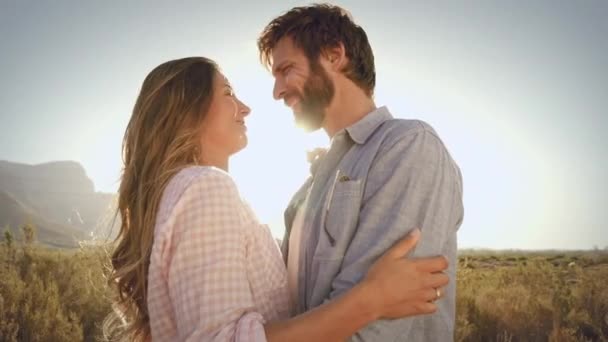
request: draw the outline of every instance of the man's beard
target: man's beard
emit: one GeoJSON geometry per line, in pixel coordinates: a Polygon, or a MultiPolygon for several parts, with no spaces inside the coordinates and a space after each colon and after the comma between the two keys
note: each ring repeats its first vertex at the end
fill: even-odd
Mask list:
{"type": "Polygon", "coordinates": [[[303,87],[303,94],[300,95],[300,112],[294,112],[297,127],[298,126],[309,132],[315,131],[321,128],[326,115],[325,111],[333,98],[335,92],[335,88],[327,73],[318,62],[316,63],[311,63],[310,68],[311,71],[303,87]]]}

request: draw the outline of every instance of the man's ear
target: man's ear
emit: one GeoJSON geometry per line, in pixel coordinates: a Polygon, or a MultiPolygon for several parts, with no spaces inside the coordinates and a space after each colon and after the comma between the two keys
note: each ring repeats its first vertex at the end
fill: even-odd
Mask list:
{"type": "Polygon", "coordinates": [[[341,71],[347,66],[348,60],[345,53],[345,49],[343,43],[339,43],[336,46],[324,49],[321,54],[321,55],[329,69],[337,72],[341,71]]]}

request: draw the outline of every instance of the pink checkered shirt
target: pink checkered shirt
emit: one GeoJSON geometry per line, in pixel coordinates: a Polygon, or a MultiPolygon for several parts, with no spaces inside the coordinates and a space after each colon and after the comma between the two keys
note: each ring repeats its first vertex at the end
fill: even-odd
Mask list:
{"type": "Polygon", "coordinates": [[[263,323],[288,318],[290,310],[286,270],[278,247],[267,226],[259,223],[253,212],[241,198],[233,180],[226,172],[213,167],[189,167],[179,172],[169,183],[164,192],[158,211],[148,279],[148,303],[152,341],[266,341],[263,323]]]}

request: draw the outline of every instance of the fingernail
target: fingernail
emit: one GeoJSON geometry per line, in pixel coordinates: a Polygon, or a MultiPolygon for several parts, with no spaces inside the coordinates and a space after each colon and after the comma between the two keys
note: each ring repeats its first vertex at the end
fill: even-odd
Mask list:
{"type": "Polygon", "coordinates": [[[420,233],[420,229],[416,228],[410,233],[412,237],[417,237],[419,236],[421,232],[420,233]]]}

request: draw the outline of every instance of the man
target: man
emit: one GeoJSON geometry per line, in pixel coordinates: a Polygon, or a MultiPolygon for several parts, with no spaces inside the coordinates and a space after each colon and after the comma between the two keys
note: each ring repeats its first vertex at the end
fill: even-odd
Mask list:
{"type": "Polygon", "coordinates": [[[456,233],[463,219],[462,184],[460,171],[434,130],[426,123],[415,120],[394,119],[386,107],[376,107],[373,98],[375,83],[374,57],[365,33],[344,10],[336,6],[323,4],[295,8],[269,22],[258,41],[261,59],[270,68],[275,79],[273,95],[292,109],[297,124],[310,131],[323,128],[332,140],[329,150],[313,169],[313,175],[295,195],[285,213],[286,233],[282,247],[289,275],[289,286],[296,305],[296,313],[304,312],[340,295],[362,279],[373,261],[414,227],[421,227],[421,239],[411,257],[443,255],[448,259],[450,282],[446,289],[437,289],[438,298],[444,290],[446,296],[437,302],[438,311],[431,315],[390,321],[377,321],[353,336],[352,341],[453,341],[455,311],[456,233]]]}

